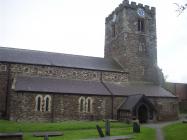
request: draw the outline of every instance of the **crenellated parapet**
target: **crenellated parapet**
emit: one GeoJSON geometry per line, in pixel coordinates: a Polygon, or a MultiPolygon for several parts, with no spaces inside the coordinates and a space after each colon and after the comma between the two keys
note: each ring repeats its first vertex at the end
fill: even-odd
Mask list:
{"type": "Polygon", "coordinates": [[[116,15],[125,8],[129,8],[134,9],[140,8],[144,9],[145,12],[154,16],[156,12],[155,13],[156,9],[155,7],[149,7],[148,5],[144,5],[140,3],[137,4],[136,2],[131,2],[131,3],[127,0],[125,0],[116,8],[115,9],[107,18],[106,16],[106,22],[110,21],[113,17],[115,13],[116,15]]]}

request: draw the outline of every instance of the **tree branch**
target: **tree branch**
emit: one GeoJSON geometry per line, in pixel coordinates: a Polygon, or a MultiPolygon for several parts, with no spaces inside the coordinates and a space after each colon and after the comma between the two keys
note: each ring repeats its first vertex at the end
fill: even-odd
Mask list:
{"type": "Polygon", "coordinates": [[[178,14],[178,16],[182,14],[180,13],[183,13],[186,8],[187,10],[187,3],[183,5],[177,4],[179,3],[174,3],[177,7],[176,11],[178,14]]]}

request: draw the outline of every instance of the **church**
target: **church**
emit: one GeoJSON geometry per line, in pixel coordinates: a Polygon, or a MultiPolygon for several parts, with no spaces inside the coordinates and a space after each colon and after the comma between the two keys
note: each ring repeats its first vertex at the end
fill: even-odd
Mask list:
{"type": "Polygon", "coordinates": [[[17,121],[39,121],[51,122],[69,120],[87,120],[110,119],[126,120],[133,119],[138,119],[142,123],[169,120],[173,120],[178,118],[178,98],[162,87],[164,80],[162,72],[157,65],[157,48],[156,25],[156,12],[155,8],[133,2],[129,3],[129,0],[125,0],[105,19],[105,50],[104,58],[92,57],[57,53],[0,47],[0,118],[17,121]]]}

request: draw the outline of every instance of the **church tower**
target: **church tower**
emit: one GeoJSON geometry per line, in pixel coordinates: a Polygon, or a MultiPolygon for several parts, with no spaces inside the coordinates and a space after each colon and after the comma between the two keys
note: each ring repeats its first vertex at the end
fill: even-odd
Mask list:
{"type": "Polygon", "coordinates": [[[124,0],[122,4],[121,4],[106,18],[105,29],[105,57],[108,58],[108,57],[112,58],[122,66],[125,70],[129,72],[129,81],[141,81],[152,82],[160,84],[160,79],[162,79],[162,74],[157,65],[157,54],[156,21],[155,8],[147,6],[148,5],[143,6],[142,4],[137,4],[134,2],[129,3],[129,0],[124,0]]]}

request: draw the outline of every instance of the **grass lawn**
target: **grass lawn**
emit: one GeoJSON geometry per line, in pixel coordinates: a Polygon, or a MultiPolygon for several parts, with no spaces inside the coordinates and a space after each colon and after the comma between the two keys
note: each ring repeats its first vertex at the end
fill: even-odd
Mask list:
{"type": "Polygon", "coordinates": [[[187,124],[183,123],[175,123],[177,124],[172,124],[165,127],[163,129],[165,137],[165,140],[187,140],[187,124]]]}
{"type": "MultiPolygon", "coordinates": [[[[73,140],[89,138],[96,138],[98,137],[98,133],[96,129],[96,124],[99,124],[103,129],[104,127],[104,122],[102,121],[66,121],[58,123],[38,123],[16,122],[10,121],[0,120],[0,132],[23,132],[24,134],[24,140],[43,140],[43,138],[38,138],[32,137],[32,132],[39,131],[61,131],[65,134],[62,136],[50,138],[50,140],[73,140]]],[[[156,137],[155,130],[150,128],[142,127],[141,128],[141,133],[137,134],[133,134],[132,131],[132,125],[130,125],[123,123],[118,122],[115,122],[111,123],[111,135],[115,136],[116,135],[132,135],[136,138],[133,140],[156,140],[156,137]]]]}

